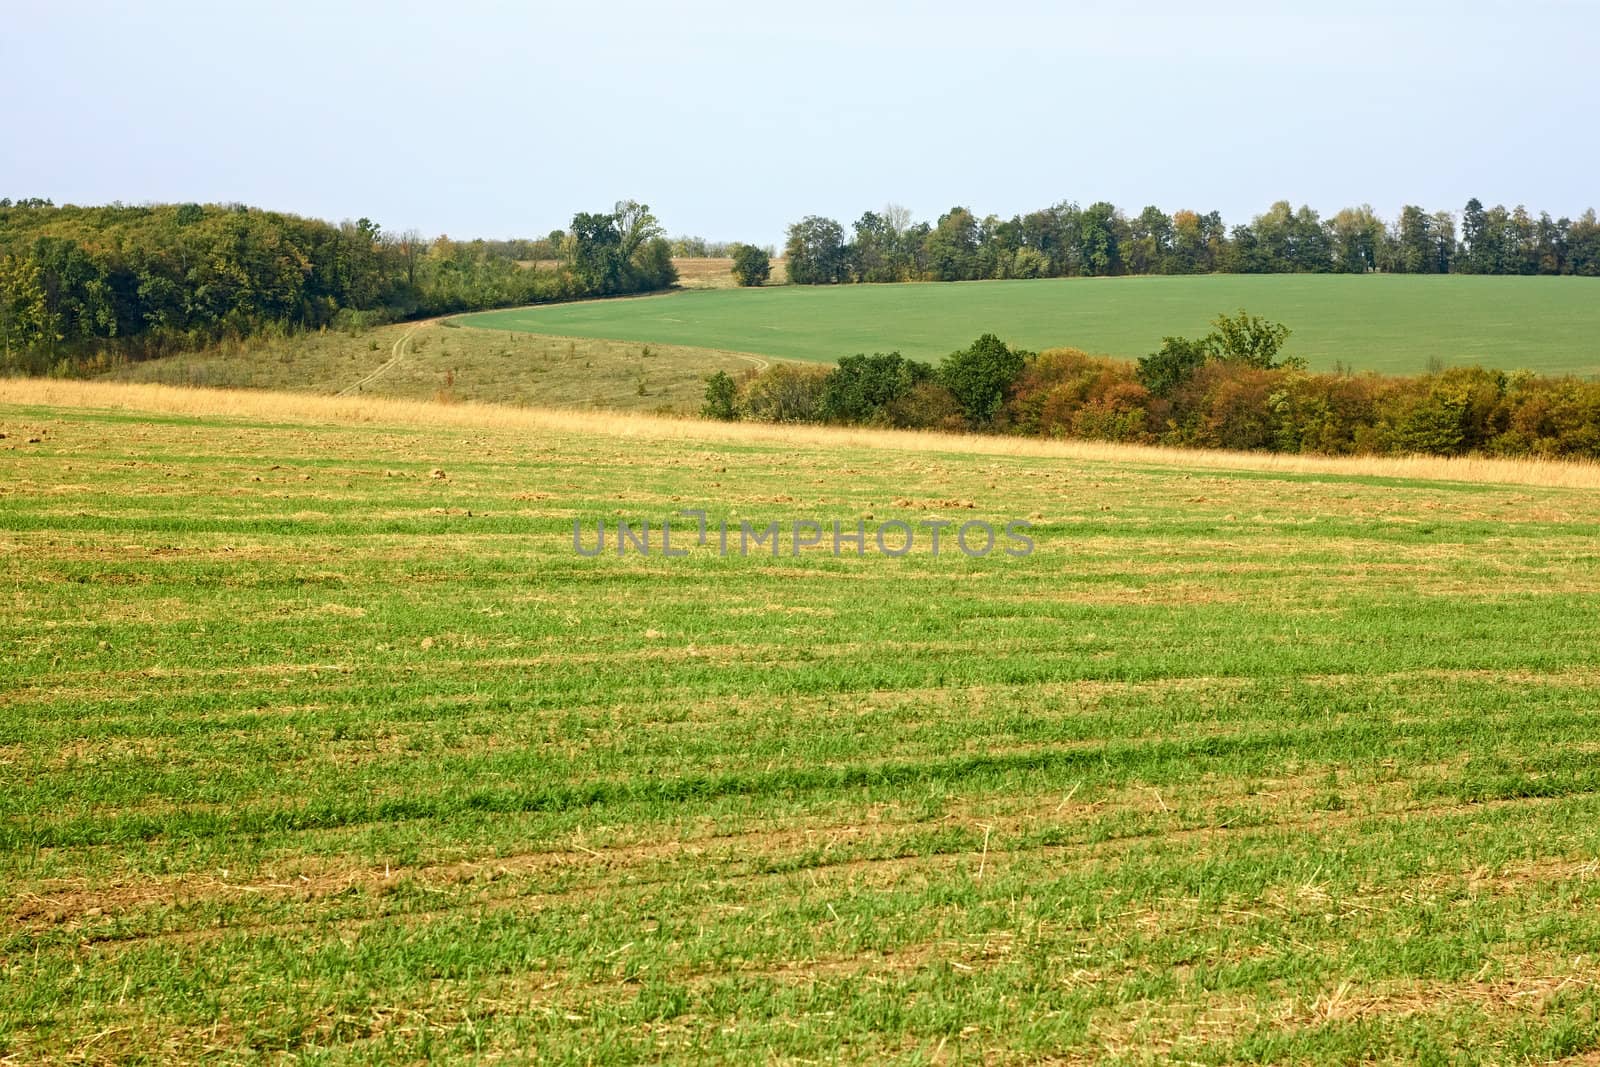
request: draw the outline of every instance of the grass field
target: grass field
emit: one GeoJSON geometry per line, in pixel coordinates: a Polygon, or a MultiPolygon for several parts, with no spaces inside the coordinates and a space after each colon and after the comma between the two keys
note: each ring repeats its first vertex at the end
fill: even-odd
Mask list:
{"type": "Polygon", "coordinates": [[[829,1061],[960,1062],[1595,1062],[1600,1043],[1600,469],[1492,462],[1326,460],[1171,453],[1066,443],[714,425],[630,417],[93,384],[2,381],[0,403],[0,1063],[829,1061]],[[688,507],[745,520],[1031,519],[1032,556],[732,556],[574,555],[573,520],[651,519],[688,507]]]}
{"type": "Polygon", "coordinates": [[[496,329],[698,346],[827,363],[854,352],[895,351],[932,362],[987,331],[1032,349],[1065,345],[1131,358],[1153,351],[1164,335],[1202,336],[1215,315],[1242,307],[1292,327],[1291,349],[1320,370],[1348,367],[1392,373],[1421,373],[1432,360],[1585,375],[1600,373],[1600,281],[1582,278],[1220,275],[826,287],[790,287],[687,293],[649,299],[594,302],[468,315],[461,322],[496,329]]]}
{"type": "Polygon", "coordinates": [[[295,335],[284,339],[246,341],[119,367],[108,375],[111,380],[215,388],[243,388],[331,394],[348,390],[367,396],[414,400],[469,401],[585,409],[696,412],[704,401],[705,377],[719,370],[737,375],[767,362],[759,357],[701,348],[577,338],[561,338],[432,322],[386,326],[353,333],[333,331],[295,335]]]}

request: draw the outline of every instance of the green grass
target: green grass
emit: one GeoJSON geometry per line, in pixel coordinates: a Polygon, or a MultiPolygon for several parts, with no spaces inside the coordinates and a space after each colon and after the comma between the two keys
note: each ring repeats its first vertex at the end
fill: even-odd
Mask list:
{"type": "Polygon", "coordinates": [[[311,423],[264,402],[260,415],[225,418],[0,406],[0,1061],[418,1062],[835,1061],[1543,1062],[1600,1048],[1600,547],[1600,498],[1591,490],[1268,472],[794,441],[662,439],[609,422],[578,433],[505,421],[311,423]],[[742,519],[1032,518],[1038,550],[1031,558],[904,557],[574,557],[572,520],[659,518],[693,505],[742,519]]]}
{"type": "Polygon", "coordinates": [[[615,300],[469,315],[461,322],[495,329],[707,347],[825,363],[856,352],[894,351],[931,362],[988,331],[1031,349],[1066,345],[1133,359],[1154,350],[1164,335],[1202,336],[1215,315],[1242,307],[1292,327],[1291,349],[1322,371],[1341,363],[1351,368],[1401,374],[1422,373],[1433,359],[1553,373],[1600,374],[1600,281],[1581,277],[1205,276],[774,288],[675,294],[667,297],[615,300]]]}

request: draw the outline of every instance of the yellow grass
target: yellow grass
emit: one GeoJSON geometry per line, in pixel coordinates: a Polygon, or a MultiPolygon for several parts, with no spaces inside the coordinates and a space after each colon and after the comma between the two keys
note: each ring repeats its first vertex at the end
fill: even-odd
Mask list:
{"type": "MultiPolygon", "coordinates": [[[[679,274],[679,287],[686,289],[719,289],[736,287],[736,282],[732,274],[732,259],[727,257],[674,257],[673,263],[679,274]]],[[[781,285],[787,283],[786,260],[780,256],[771,260],[772,272],[767,285],[781,285]]]]}
{"type": "Polygon", "coordinates": [[[112,382],[0,379],[0,404],[73,408],[107,408],[181,415],[523,429],[578,432],[639,440],[770,443],[977,455],[1020,456],[1198,468],[1477,482],[1588,489],[1600,489],[1600,463],[1473,457],[1324,457],[1175,449],[1113,443],[816,426],[718,422],[631,413],[517,407],[470,403],[445,404],[371,397],[338,397],[249,390],[229,390],[112,382]]]}
{"type": "MultiPolygon", "coordinates": [[[[681,257],[673,257],[672,263],[679,273],[679,287],[687,289],[709,289],[734,288],[736,283],[732,275],[732,257],[681,257]]],[[[787,283],[786,258],[779,256],[771,260],[772,272],[768,284],[781,285],[787,283]]],[[[519,266],[549,271],[557,269],[563,265],[560,260],[518,260],[519,266]]]]}

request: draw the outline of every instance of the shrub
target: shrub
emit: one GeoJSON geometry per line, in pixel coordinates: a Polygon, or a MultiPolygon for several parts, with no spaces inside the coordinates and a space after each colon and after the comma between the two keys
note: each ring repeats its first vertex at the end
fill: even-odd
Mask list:
{"type": "Polygon", "coordinates": [[[1423,380],[1427,391],[1403,406],[1394,422],[1393,443],[1398,451],[1440,455],[1459,455],[1482,449],[1494,435],[1504,428],[1507,421],[1500,402],[1504,394],[1505,378],[1503,374],[1476,367],[1454,367],[1423,380]]]}
{"type": "Polygon", "coordinates": [[[1153,395],[1167,397],[1178,387],[1187,382],[1192,375],[1211,358],[1211,351],[1205,340],[1192,340],[1181,337],[1166,337],[1158,351],[1140,359],[1137,365],[1137,378],[1153,395]]]}
{"type": "Polygon", "coordinates": [[[1490,443],[1490,450],[1503,455],[1534,455],[1554,457],[1600,457],[1600,383],[1580,381],[1572,378],[1544,379],[1523,371],[1509,377],[1504,402],[1506,409],[1506,428],[1490,443]]]}
{"type": "Polygon", "coordinates": [[[1271,449],[1277,436],[1270,399],[1284,379],[1284,372],[1233,363],[1213,362],[1200,369],[1186,387],[1193,414],[1187,425],[1188,443],[1205,447],[1247,451],[1271,449]]]}
{"type": "Polygon", "coordinates": [[[935,430],[955,432],[965,429],[965,422],[961,409],[954,396],[940,383],[930,378],[920,382],[885,405],[880,411],[880,421],[894,428],[935,430]]]}
{"type": "Polygon", "coordinates": [[[1377,428],[1381,406],[1392,391],[1393,380],[1374,375],[1355,377],[1343,375],[1309,375],[1296,373],[1286,377],[1282,386],[1270,398],[1276,425],[1275,449],[1287,452],[1308,452],[1337,455],[1375,452],[1381,450],[1377,428]]]}
{"type": "Polygon", "coordinates": [[[821,421],[823,408],[822,401],[829,369],[823,366],[788,363],[778,363],[744,382],[737,405],[744,417],[758,421],[780,423],[821,421]]]}
{"type": "Polygon", "coordinates": [[[887,423],[886,409],[918,385],[932,378],[933,370],[929,365],[903,358],[897,351],[888,354],[876,353],[871,356],[860,354],[842,358],[829,374],[825,383],[823,401],[823,417],[826,421],[845,423],[887,423]]]}
{"type": "Polygon", "coordinates": [[[1071,422],[1072,436],[1089,439],[1126,442],[1140,442],[1148,439],[1149,410],[1146,405],[1150,398],[1148,392],[1142,385],[1132,381],[1113,381],[1075,412],[1071,422]]]}
{"type": "Polygon", "coordinates": [[[949,354],[940,365],[938,378],[954,397],[968,426],[974,429],[993,428],[1009,392],[1024,368],[1029,353],[1011,349],[994,334],[984,334],[968,348],[949,354]]]}
{"type": "Polygon", "coordinates": [[[1028,359],[1016,384],[1006,418],[1016,432],[1047,436],[1077,436],[1110,440],[1138,441],[1148,436],[1150,392],[1136,380],[1133,366],[1123,361],[1090,356],[1076,349],[1050,349],[1028,359]]]}
{"type": "Polygon", "coordinates": [[[1240,363],[1250,366],[1269,370],[1288,365],[1289,361],[1280,362],[1277,357],[1291,332],[1288,327],[1250,314],[1241,309],[1236,317],[1222,314],[1212,321],[1213,331],[1204,339],[1216,359],[1240,363]]]}
{"type": "Polygon", "coordinates": [[[1011,276],[1020,279],[1028,279],[1044,277],[1048,275],[1050,268],[1048,257],[1036,248],[1024,247],[1016,250],[1011,269],[1011,276]]]}
{"type": "Polygon", "coordinates": [[[704,417],[726,421],[733,421],[738,418],[736,382],[726,372],[718,371],[707,378],[702,413],[704,417]]]}
{"type": "Polygon", "coordinates": [[[1220,361],[1268,370],[1284,368],[1304,369],[1304,361],[1296,358],[1277,359],[1291,331],[1284,325],[1251,315],[1241,309],[1237,316],[1222,314],[1212,321],[1213,331],[1199,340],[1166,336],[1159,351],[1138,360],[1138,379],[1154,395],[1167,398],[1207,363],[1220,361]]]}

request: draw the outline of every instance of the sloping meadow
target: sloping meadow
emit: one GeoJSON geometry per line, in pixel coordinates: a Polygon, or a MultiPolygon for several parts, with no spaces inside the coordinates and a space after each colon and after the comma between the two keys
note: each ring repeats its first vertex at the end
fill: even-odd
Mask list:
{"type": "Polygon", "coordinates": [[[1595,961],[1600,955],[1600,504],[1591,467],[1308,462],[984,442],[415,406],[6,383],[0,394],[0,1057],[22,1062],[292,1059],[337,1063],[489,1058],[567,1062],[679,1059],[1348,1061],[1539,1062],[1600,1047],[1595,961]],[[776,525],[778,546],[723,552],[718,532],[776,525]],[[949,538],[984,523],[1001,532],[994,551],[970,553],[949,538]],[[1030,551],[1005,552],[1008,523],[1027,533],[1030,551]]]}

